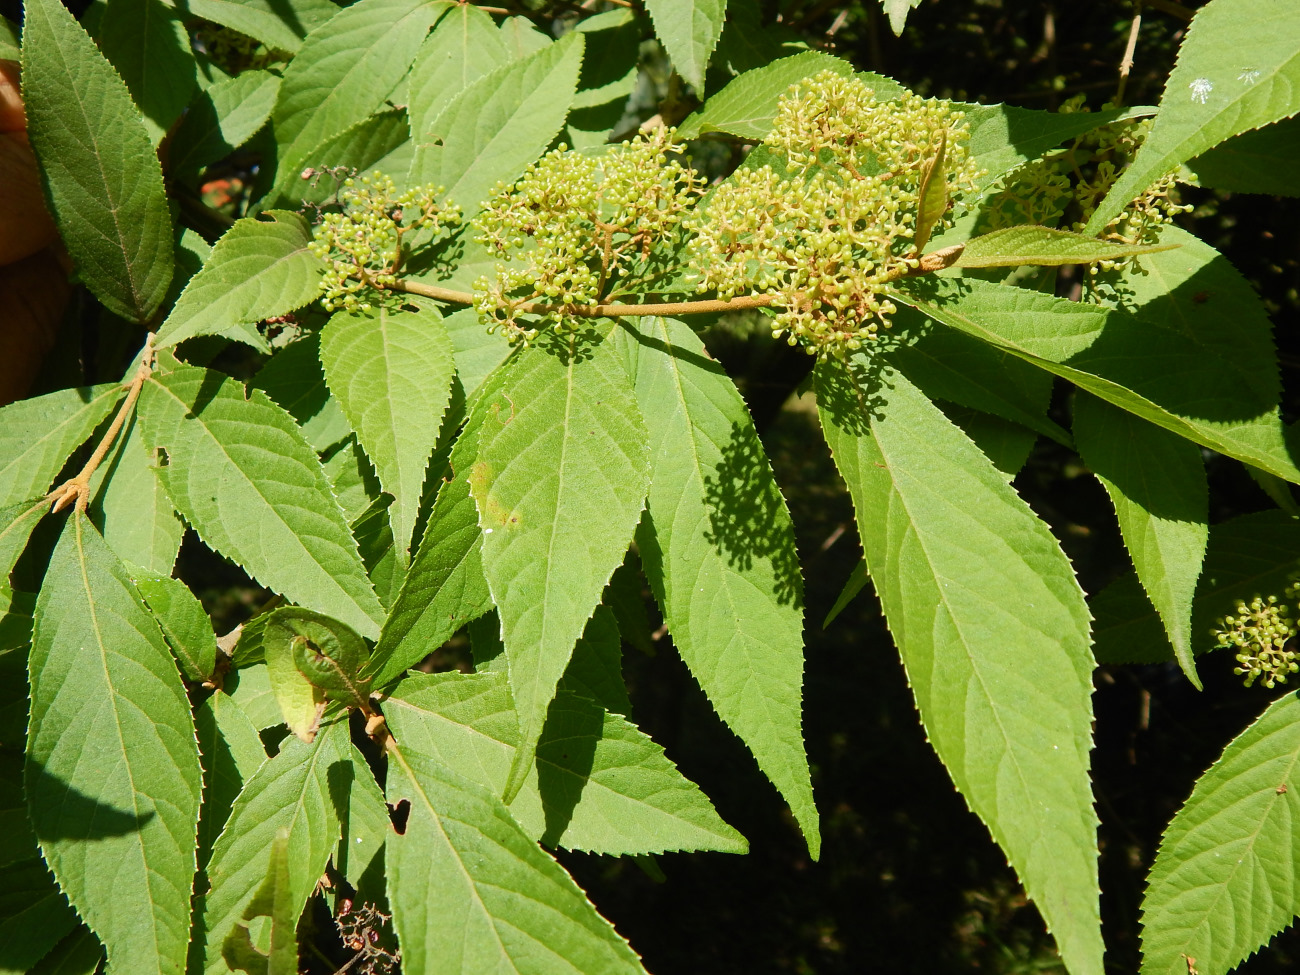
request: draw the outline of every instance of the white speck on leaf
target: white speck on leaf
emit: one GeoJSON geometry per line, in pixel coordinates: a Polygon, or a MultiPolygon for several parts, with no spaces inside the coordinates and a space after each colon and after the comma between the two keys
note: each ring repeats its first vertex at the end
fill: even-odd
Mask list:
{"type": "Polygon", "coordinates": [[[1251,67],[1244,67],[1238,76],[1237,80],[1247,85],[1252,85],[1257,81],[1260,74],[1258,69],[1251,67]]]}
{"type": "Polygon", "coordinates": [[[1191,91],[1191,97],[1193,101],[1202,104],[1207,103],[1209,94],[1213,91],[1213,83],[1207,78],[1195,78],[1188,86],[1191,91]]]}

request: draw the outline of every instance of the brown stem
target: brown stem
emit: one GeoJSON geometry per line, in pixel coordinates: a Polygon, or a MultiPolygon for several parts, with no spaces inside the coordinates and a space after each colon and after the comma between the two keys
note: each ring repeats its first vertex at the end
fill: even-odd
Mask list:
{"type": "Polygon", "coordinates": [[[1128,78],[1134,63],[1134,54],[1141,22],[1141,14],[1142,0],[1135,0],[1133,16],[1126,48],[1119,69],[1119,80],[1114,100],[1117,105],[1122,105],[1128,78]]]}
{"type": "MultiPolygon", "coordinates": [[[[769,306],[777,296],[769,295],[756,295],[723,300],[718,299],[651,304],[622,304],[618,303],[566,306],[527,301],[513,306],[515,312],[542,315],[556,313],[582,318],[609,318],[647,316],[683,315],[746,310],[769,306]]],[[[414,282],[398,281],[386,287],[392,290],[457,304],[473,304],[473,294],[414,282]]]]}
{"type": "Polygon", "coordinates": [[[47,496],[47,500],[53,503],[53,512],[58,512],[74,501],[78,510],[84,513],[88,505],[90,480],[116,439],[140,394],[143,384],[152,373],[154,332],[149,332],[143,352],[140,365],[128,388],[128,393],[111,424],[90,458],[76,477],[59,486],[47,496]]]}

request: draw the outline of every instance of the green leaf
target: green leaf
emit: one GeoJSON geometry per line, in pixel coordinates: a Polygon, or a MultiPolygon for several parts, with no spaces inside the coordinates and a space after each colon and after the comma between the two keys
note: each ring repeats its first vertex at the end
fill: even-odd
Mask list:
{"type": "Polygon", "coordinates": [[[204,790],[202,814],[199,826],[199,867],[205,868],[215,842],[225,825],[234,802],[244,786],[267,759],[258,731],[251,719],[231,695],[219,689],[203,701],[195,710],[195,721],[200,751],[204,758],[204,790]]]}
{"type": "Polygon", "coordinates": [[[1153,253],[1176,248],[1178,243],[1165,243],[1154,245],[1129,245],[1039,226],[1018,226],[999,230],[968,240],[952,266],[966,268],[1011,267],[1026,265],[1053,266],[1090,263],[1103,260],[1119,260],[1136,255],[1153,253]]]}
{"type": "MultiPolygon", "coordinates": [[[[1256,596],[1282,595],[1297,568],[1297,554],[1300,550],[1300,522],[1281,511],[1273,510],[1232,518],[1211,528],[1202,571],[1195,593],[1190,631],[1192,653],[1202,653],[1215,645],[1211,629],[1224,615],[1235,614],[1237,600],[1248,602],[1256,596]]],[[[1155,663],[1175,658],[1160,617],[1133,574],[1121,577],[1092,599],[1090,605],[1096,619],[1094,652],[1100,663],[1155,663]]]]}
{"type": "Polygon", "coordinates": [[[376,637],[384,614],[367,578],[357,549],[316,457],[289,416],[256,389],[246,400],[241,384],[214,371],[182,367],[147,382],[139,405],[148,443],[166,450],[170,462],[159,473],[173,503],[208,546],[243,566],[250,574],[293,601],[335,617],[365,636],[376,637]]]}
{"type": "Polygon", "coordinates": [[[49,503],[42,498],[33,501],[24,502],[0,509],[0,581],[6,580],[26,548],[31,535],[49,509],[49,503]]]}
{"type": "Polygon", "coordinates": [[[248,782],[236,800],[224,831],[218,839],[207,869],[210,885],[203,904],[202,931],[207,948],[204,971],[210,975],[224,975],[230,970],[221,955],[221,947],[262,885],[270,852],[280,829],[288,829],[289,900],[295,920],[301,913],[340,838],[340,810],[346,807],[352,769],[346,717],[327,720],[312,745],[289,737],[278,754],[264,763],[248,782]]]}
{"type": "Polygon", "coordinates": [[[1293,118],[1236,136],[1188,161],[1187,165],[1201,186],[1232,192],[1257,193],[1291,197],[1300,196],[1300,182],[1294,178],[1291,168],[1300,151],[1300,119],[1293,118]]]}
{"type": "Polygon", "coordinates": [[[1095,837],[1097,825],[1089,784],[1092,658],[1088,646],[1088,613],[1069,563],[1049,531],[986,458],[947,418],[901,375],[884,367],[872,374],[859,353],[845,365],[823,361],[817,373],[818,404],[827,441],[851,495],[870,573],[907,671],[927,735],[968,803],[989,827],[1044,917],[1069,971],[1080,974],[1102,972],[1095,837]]]}
{"type": "Polygon", "coordinates": [[[30,971],[30,975],[95,975],[104,957],[103,948],[90,930],[83,925],[77,931],[63,939],[55,949],[30,971]]]}
{"type": "Polygon", "coordinates": [[[441,486],[417,552],[365,672],[373,674],[373,687],[382,688],[444,643],[465,624],[487,612],[493,603],[482,568],[482,534],[468,480],[477,455],[480,430],[488,414],[486,405],[505,379],[506,368],[489,375],[450,454],[451,479],[441,486]]]}
{"type": "Polygon", "coordinates": [[[882,0],[883,8],[889,19],[890,27],[895,36],[901,36],[909,12],[920,5],[921,0],[882,0]]]}
{"type": "Polygon", "coordinates": [[[818,51],[806,51],[746,72],[735,78],[683,122],[678,130],[679,138],[692,139],[708,132],[721,131],[759,142],[770,132],[780,97],[788,92],[790,86],[827,69],[846,77],[853,74],[853,66],[845,60],[818,51]]]}
{"type": "Polygon", "coordinates": [[[622,343],[643,415],[656,418],[651,446],[653,472],[646,517],[637,535],[643,566],[679,653],[721,717],[754,754],[759,766],[789,803],[814,859],[819,855],[819,827],[801,729],[801,691],[803,675],[802,587],[791,521],[742,398],[723,370],[709,358],[699,338],[681,321],[643,318],[640,331],[622,343]]]}
{"type": "Polygon", "coordinates": [[[381,494],[351,526],[353,534],[356,539],[368,575],[384,608],[391,608],[401,588],[408,566],[405,557],[399,558],[388,514],[393,499],[387,494],[381,494]]]}
{"type": "Polygon", "coordinates": [[[279,74],[263,70],[246,70],[233,77],[223,79],[200,93],[190,105],[172,136],[168,149],[169,171],[186,176],[197,173],[204,167],[223,158],[248,141],[265,123],[275,102],[281,82],[279,74]]]}
{"type": "Polygon", "coordinates": [[[1273,703],[1260,718],[1230,743],[1219,760],[1202,776],[1164,834],[1143,902],[1143,974],[1187,975],[1190,957],[1203,975],[1228,972],[1290,924],[1300,908],[1297,872],[1300,867],[1300,845],[1297,841],[1295,804],[1300,796],[1300,698],[1294,692],[1273,703]]]}
{"type": "Polygon", "coordinates": [[[210,620],[199,601],[182,581],[127,565],[128,576],[157,622],[167,643],[177,658],[182,674],[188,682],[202,683],[212,677],[215,668],[217,646],[210,620]]]}
{"type": "Polygon", "coordinates": [[[499,26],[499,32],[512,58],[521,59],[548,47],[553,43],[552,38],[538,30],[526,17],[514,16],[507,16],[499,26]]]}
{"type": "Polygon", "coordinates": [[[831,624],[866,585],[870,580],[865,560],[861,560],[854,568],[835,602],[822,623],[823,629],[829,628],[831,624]]]}
{"type": "Polygon", "coordinates": [[[467,396],[473,396],[486,377],[501,364],[510,353],[512,347],[500,330],[489,333],[473,307],[467,307],[454,312],[443,319],[443,325],[453,343],[457,375],[467,396]]]}
{"type": "Polygon", "coordinates": [[[0,975],[27,975],[35,964],[76,926],[78,919],[44,862],[38,856],[30,859],[0,867],[0,975]]]}
{"type": "Polygon", "coordinates": [[[161,0],[107,0],[97,35],[100,50],[121,75],[135,104],[143,115],[145,128],[156,145],[180,115],[198,88],[196,65],[188,34],[176,10],[161,0]]]}
{"type": "Polygon", "coordinates": [[[252,386],[265,392],[269,398],[288,412],[299,425],[306,440],[319,452],[324,452],[349,436],[351,429],[336,399],[331,397],[319,359],[320,332],[313,331],[275,354],[254,377],[252,386]]]}
{"type": "Polygon", "coordinates": [[[445,197],[460,205],[467,218],[476,213],[499,181],[511,182],[546,149],[562,127],[575,93],[584,47],[584,34],[574,32],[521,60],[498,67],[459,93],[437,116],[430,127],[416,127],[418,120],[412,117],[415,152],[408,183],[445,186],[445,197]]]}
{"type": "Polygon", "coordinates": [[[522,973],[545,975],[573,972],[599,972],[603,975],[644,972],[631,948],[595,910],[564,869],[522,832],[500,801],[485,788],[424,757],[399,749],[389,763],[388,800],[409,799],[410,812],[405,833],[391,838],[388,847],[389,895],[405,967],[414,972],[453,971],[463,975],[522,973]],[[427,896],[430,889],[440,892],[436,901],[427,896]]]}
{"type": "MultiPolygon", "coordinates": [[[[745,840],[722,821],[696,785],[684,777],[656,744],[624,717],[609,713],[590,699],[562,690],[550,706],[535,765],[523,789],[508,808],[527,835],[550,846],[610,854],[639,854],[698,849],[738,853],[746,851],[745,840]]],[[[432,758],[496,794],[505,786],[519,739],[506,673],[491,672],[474,674],[412,675],[403,680],[384,703],[385,714],[404,754],[415,752],[432,758]]]]}
{"type": "Polygon", "coordinates": [[[893,296],[938,321],[975,336],[1072,382],[1098,397],[1199,444],[1243,460],[1293,482],[1300,481],[1300,471],[1291,460],[1284,429],[1277,413],[1278,389],[1276,363],[1268,317],[1249,284],[1215,250],[1176,228],[1166,227],[1163,236],[1181,247],[1143,258],[1147,276],[1128,275],[1124,287],[1134,293],[1127,310],[1109,309],[973,279],[922,281],[893,296]]]}
{"type": "Polygon", "coordinates": [[[1200,689],[1193,658],[1191,625],[1192,603],[1208,540],[1208,485],[1200,450],[1192,443],[1081,392],[1074,403],[1074,431],[1081,457],[1102,483],[1114,504],[1124,541],[1148,596],[1159,612],[1184,674],[1200,689]]]}
{"type": "Polygon", "coordinates": [[[621,639],[617,622],[611,609],[603,604],[597,607],[575,647],[569,664],[558,685],[559,691],[569,691],[598,703],[607,711],[627,717],[631,715],[631,704],[622,673],[621,639]]]}
{"type": "Polygon", "coordinates": [[[377,473],[382,486],[394,499],[388,510],[401,562],[407,563],[426,470],[437,438],[440,422],[450,401],[452,379],[455,369],[453,346],[441,324],[439,313],[430,306],[409,312],[381,302],[368,312],[334,314],[320,334],[320,357],[326,380],[377,473]]]}
{"type": "Polygon", "coordinates": [[[447,4],[441,0],[358,0],[312,32],[286,70],[271,117],[278,150],[278,171],[280,179],[313,162],[311,156],[315,147],[375,112],[407,71],[426,34],[447,4]]]}
{"type": "MultiPolygon", "coordinates": [[[[248,717],[255,729],[262,730],[281,723],[282,718],[272,689],[268,672],[264,663],[242,666],[225,678],[224,686],[234,702],[248,717]]],[[[246,624],[244,632],[249,631],[246,624]]]]}
{"type": "Polygon", "coordinates": [[[54,217],[83,282],[112,312],[135,323],[147,323],[164,299],[173,271],[172,234],[161,169],[151,140],[124,82],[59,0],[29,0],[25,5],[22,75],[30,142],[42,169],[54,217]]]}
{"type": "Polygon", "coordinates": [[[45,857],[74,907],[108,949],[110,971],[175,972],[184,971],[202,781],[198,750],[188,701],[170,651],[121,565],[85,517],[76,511],[66,525],[50,562],[38,602],[29,664],[32,710],[27,749],[26,785],[31,818],[45,857]]]}
{"type": "Polygon", "coordinates": [[[381,791],[366,760],[354,745],[350,750],[353,774],[346,810],[341,823],[341,835],[337,852],[334,856],[334,865],[352,887],[358,889],[358,895],[366,893],[364,880],[392,832],[392,822],[381,791]]]}
{"type": "Polygon", "coordinates": [[[1177,64],[1169,76],[1152,129],[1131,164],[1120,175],[1089,221],[1085,233],[1097,234],[1151,183],[1187,160],[1240,133],[1292,116],[1300,110],[1300,53],[1293,39],[1300,34],[1300,6],[1263,0],[1212,0],[1199,8],[1179,49],[1177,64]]]}
{"type": "Polygon", "coordinates": [[[191,280],[159,330],[155,348],[164,349],[198,335],[218,335],[248,344],[261,351],[269,352],[269,347],[252,324],[264,319],[286,314],[312,302],[318,295],[323,263],[308,250],[312,231],[303,216],[285,211],[269,211],[270,221],[248,218],[239,220],[216,244],[206,265],[191,280]]]}
{"type": "Polygon", "coordinates": [[[155,450],[146,447],[137,416],[133,413],[121,438],[92,477],[90,515],[108,545],[120,559],[165,576],[171,574],[184,533],[184,524],[177,514],[158,477],[158,460],[155,450]]]}
{"type": "Polygon", "coordinates": [[[490,16],[471,4],[461,4],[452,7],[423,42],[411,67],[408,106],[411,130],[417,138],[431,127],[434,121],[455,96],[495,68],[511,60],[512,56],[490,16]]]}
{"type": "Polygon", "coordinates": [[[1066,446],[1072,445],[1070,434],[1046,416],[1054,383],[1051,375],[1008,352],[953,329],[926,322],[913,308],[901,307],[894,317],[894,326],[911,339],[886,353],[891,364],[900,370],[932,400],[944,400],[997,416],[1032,429],[1066,446]]]}
{"type": "MultiPolygon", "coordinates": [[[[30,640],[35,599],[35,594],[12,590],[6,583],[0,583],[0,660],[5,652],[17,649],[23,649],[23,660],[18,669],[22,671],[25,685],[25,649],[30,640]]],[[[16,740],[21,737],[26,725],[26,691],[23,692],[21,704],[21,717],[12,733],[5,732],[4,741],[16,740]]]]}
{"type": "Polygon", "coordinates": [[[369,682],[356,677],[370,653],[358,634],[334,620],[298,607],[283,607],[272,612],[265,623],[263,642],[269,665],[274,651],[281,647],[288,647],[290,661],[299,673],[332,700],[339,700],[351,706],[364,707],[368,705],[369,682]]]}
{"type": "Polygon", "coordinates": [[[650,472],[646,428],[627,376],[608,339],[588,331],[530,347],[513,360],[501,391],[491,396],[470,481],[482,531],[482,567],[500,617],[523,744],[505,794],[512,799],[525,774],[549,704],[573,650],[615,569],[621,564],[644,505],[650,472]]]}
{"type": "Polygon", "coordinates": [[[295,606],[274,611],[281,615],[278,626],[273,613],[266,622],[262,642],[267,674],[284,723],[297,738],[306,743],[311,743],[317,735],[326,704],[326,696],[323,690],[312,683],[297,667],[294,645],[309,639],[298,632],[305,621],[294,618],[300,611],[295,606]]]}
{"type": "Polygon", "coordinates": [[[0,16],[0,58],[7,60],[19,60],[21,55],[20,32],[19,26],[7,17],[0,16]]]}
{"type": "Polygon", "coordinates": [[[656,36],[671,59],[675,70],[702,95],[705,89],[704,79],[707,66],[721,34],[726,16],[727,0],[647,0],[646,8],[653,22],[656,36]]]}
{"type": "Polygon", "coordinates": [[[948,210],[949,201],[945,162],[947,142],[947,129],[940,133],[935,156],[926,163],[918,191],[918,207],[914,238],[915,253],[920,254],[929,240],[931,232],[948,210]]]}
{"type": "Polygon", "coordinates": [[[1026,428],[998,417],[964,407],[950,404],[935,404],[940,406],[946,416],[973,441],[1008,482],[1012,481],[1025,465],[1037,441],[1037,433],[1026,428]]]}
{"type": "Polygon", "coordinates": [[[292,54],[299,51],[307,34],[323,24],[338,13],[339,7],[330,0],[186,0],[185,7],[190,14],[228,27],[257,39],[273,49],[278,49],[292,54]]]}
{"type": "Polygon", "coordinates": [[[0,507],[7,507],[44,495],[74,450],[83,443],[114,408],[125,392],[119,384],[105,384],[100,386],[66,389],[10,404],[0,409],[0,507]]]}
{"type": "Polygon", "coordinates": [[[256,975],[298,975],[298,949],[295,930],[301,907],[294,902],[288,859],[289,830],[281,826],[272,843],[265,880],[245,909],[241,919],[227,936],[222,946],[222,957],[231,968],[256,975]],[[259,951],[254,945],[247,922],[261,917],[269,918],[269,952],[259,951]]]}
{"type": "Polygon", "coordinates": [[[310,178],[304,179],[303,174],[309,170],[286,170],[278,173],[276,183],[259,206],[284,206],[305,212],[304,202],[326,205],[334,201],[342,180],[331,175],[329,170],[360,173],[379,172],[403,174],[408,170],[412,153],[407,115],[404,109],[394,109],[369,116],[328,138],[312,150],[310,157],[310,178]]]}

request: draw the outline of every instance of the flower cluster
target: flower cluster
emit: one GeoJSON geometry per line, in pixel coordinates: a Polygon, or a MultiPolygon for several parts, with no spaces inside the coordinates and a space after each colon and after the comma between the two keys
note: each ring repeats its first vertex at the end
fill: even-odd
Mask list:
{"type": "MultiPolygon", "coordinates": [[[[993,230],[1024,224],[1056,225],[1064,217],[1070,230],[1083,233],[1091,216],[1147,138],[1153,122],[1149,119],[1120,121],[1101,126],[1076,138],[1069,147],[1022,166],[1004,181],[1000,190],[990,199],[983,229],[993,230]]],[[[1149,186],[1106,226],[1105,238],[1127,244],[1157,244],[1160,227],[1171,222],[1178,214],[1192,210],[1177,201],[1175,173],[1166,174],[1149,186]]],[[[1101,261],[1089,266],[1092,274],[1129,265],[1141,273],[1136,257],[1118,261],[1101,261]]],[[[1061,112],[1085,111],[1082,94],[1062,105],[1061,112]]]]}
{"type": "MultiPolygon", "coordinates": [[[[713,193],[701,217],[691,222],[693,263],[702,275],[699,291],[715,290],[723,299],[753,293],[771,296],[774,334],[785,334],[790,345],[801,343],[813,354],[841,354],[874,337],[896,309],[879,291],[889,282],[918,268],[918,236],[928,235],[930,227],[917,228],[922,192],[939,185],[949,202],[972,188],[978,173],[964,145],[970,129],[949,103],[906,93],[893,100],[879,100],[864,82],[828,71],[795,85],[781,98],[771,133],[747,163],[713,193]]],[[[938,222],[950,224],[946,210],[938,222]]]]}
{"type": "MultiPolygon", "coordinates": [[[[1225,616],[1212,631],[1218,642],[1217,647],[1237,647],[1236,659],[1240,665],[1233,672],[1246,677],[1244,684],[1248,687],[1261,677],[1264,686],[1271,689],[1278,683],[1285,683],[1288,674],[1300,671],[1300,663],[1296,663],[1297,651],[1285,648],[1299,630],[1287,606],[1278,602],[1277,596],[1271,595],[1265,599],[1256,595],[1249,604],[1238,599],[1235,615],[1225,616]]],[[[1300,594],[1300,584],[1294,583],[1286,590],[1287,599],[1300,594]]]]}
{"type": "Polygon", "coordinates": [[[554,328],[569,327],[574,307],[595,305],[623,294],[653,292],[657,280],[673,271],[672,253],[680,247],[684,219],[701,191],[702,179],[672,156],[682,150],[671,129],[661,129],[597,153],[570,150],[562,145],[535,163],[512,185],[501,184],[476,222],[480,243],[508,263],[498,266],[495,276],[476,282],[476,306],[484,319],[506,326],[512,338],[532,339],[538,329],[518,321],[520,313],[537,313],[554,328]]]}
{"type": "MultiPolygon", "coordinates": [[[[324,212],[314,230],[309,249],[328,265],[320,284],[323,295],[322,303],[327,312],[340,308],[351,311],[370,307],[363,294],[369,288],[383,288],[394,284],[404,256],[402,247],[403,235],[418,229],[434,237],[460,222],[461,212],[454,204],[436,201],[443,188],[415,187],[399,193],[393,179],[377,171],[369,176],[344,179],[338,195],[340,212],[324,212]]],[[[313,169],[303,173],[304,178],[313,178],[313,169]]]]}

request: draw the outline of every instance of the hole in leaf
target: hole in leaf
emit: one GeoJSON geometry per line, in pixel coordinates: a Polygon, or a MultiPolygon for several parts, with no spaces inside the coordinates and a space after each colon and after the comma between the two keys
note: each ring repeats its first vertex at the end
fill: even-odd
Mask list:
{"type": "Polygon", "coordinates": [[[398,835],[404,835],[410,811],[410,804],[409,800],[404,799],[399,801],[396,805],[389,804],[389,814],[395,830],[398,835]]]}

